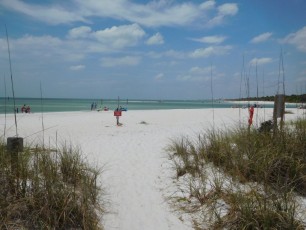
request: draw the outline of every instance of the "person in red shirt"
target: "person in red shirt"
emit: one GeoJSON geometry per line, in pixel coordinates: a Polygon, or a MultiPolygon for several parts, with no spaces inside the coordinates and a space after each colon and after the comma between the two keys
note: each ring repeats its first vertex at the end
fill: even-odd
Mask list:
{"type": "Polygon", "coordinates": [[[253,117],[254,111],[254,106],[251,106],[249,109],[249,120],[248,121],[250,127],[252,124],[253,117]]]}

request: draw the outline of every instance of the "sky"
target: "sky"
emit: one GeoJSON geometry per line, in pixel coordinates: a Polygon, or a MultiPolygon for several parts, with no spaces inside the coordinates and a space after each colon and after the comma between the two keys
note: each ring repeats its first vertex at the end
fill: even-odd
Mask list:
{"type": "Polygon", "coordinates": [[[283,85],[287,95],[306,93],[306,0],[258,0],[254,1],[238,0],[228,1],[222,0],[194,1],[170,0],[153,0],[149,1],[129,0],[0,0],[0,97],[12,95],[12,81],[16,97],[75,98],[113,99],[117,98],[166,100],[171,99],[187,100],[270,96],[283,92],[283,85]]]}

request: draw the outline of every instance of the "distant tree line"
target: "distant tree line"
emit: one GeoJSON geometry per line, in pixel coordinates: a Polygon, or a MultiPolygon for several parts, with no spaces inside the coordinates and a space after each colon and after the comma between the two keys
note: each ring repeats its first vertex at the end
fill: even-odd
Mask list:
{"type": "MultiPolygon", "coordinates": [[[[297,95],[293,94],[291,95],[286,95],[285,98],[285,102],[294,103],[306,103],[306,94],[297,95]]],[[[267,96],[263,97],[253,97],[247,98],[233,99],[231,100],[244,101],[274,101],[275,96],[267,96]]]]}

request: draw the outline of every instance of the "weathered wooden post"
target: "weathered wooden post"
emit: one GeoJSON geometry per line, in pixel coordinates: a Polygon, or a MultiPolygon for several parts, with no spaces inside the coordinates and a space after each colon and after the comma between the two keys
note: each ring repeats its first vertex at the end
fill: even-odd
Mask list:
{"type": "Polygon", "coordinates": [[[274,105],[273,116],[273,130],[274,134],[276,133],[277,129],[277,118],[281,118],[280,125],[280,130],[282,130],[283,126],[284,117],[285,109],[285,95],[283,94],[279,94],[275,95],[274,105]]]}
{"type": "Polygon", "coordinates": [[[8,137],[7,140],[7,150],[10,155],[11,173],[11,186],[12,192],[17,191],[18,187],[19,179],[19,152],[20,154],[23,150],[23,138],[19,137],[8,137]],[[16,178],[16,184],[14,183],[15,181],[16,178]]]}

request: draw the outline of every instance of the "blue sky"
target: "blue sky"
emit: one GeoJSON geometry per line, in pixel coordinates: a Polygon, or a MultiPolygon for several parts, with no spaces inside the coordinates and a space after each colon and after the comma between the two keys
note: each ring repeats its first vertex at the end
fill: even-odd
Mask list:
{"type": "Polygon", "coordinates": [[[40,83],[43,91],[43,97],[72,98],[104,98],[157,99],[201,99],[220,98],[236,98],[249,96],[260,96],[273,95],[279,91],[284,78],[286,94],[300,94],[306,92],[306,0],[265,0],[247,1],[243,0],[223,1],[205,1],[157,0],[153,1],[129,0],[23,0],[0,0],[0,96],[4,96],[5,86],[7,95],[11,95],[11,86],[5,27],[8,31],[15,92],[16,97],[40,97],[40,83]],[[279,70],[283,65],[284,73],[279,70]]]}

